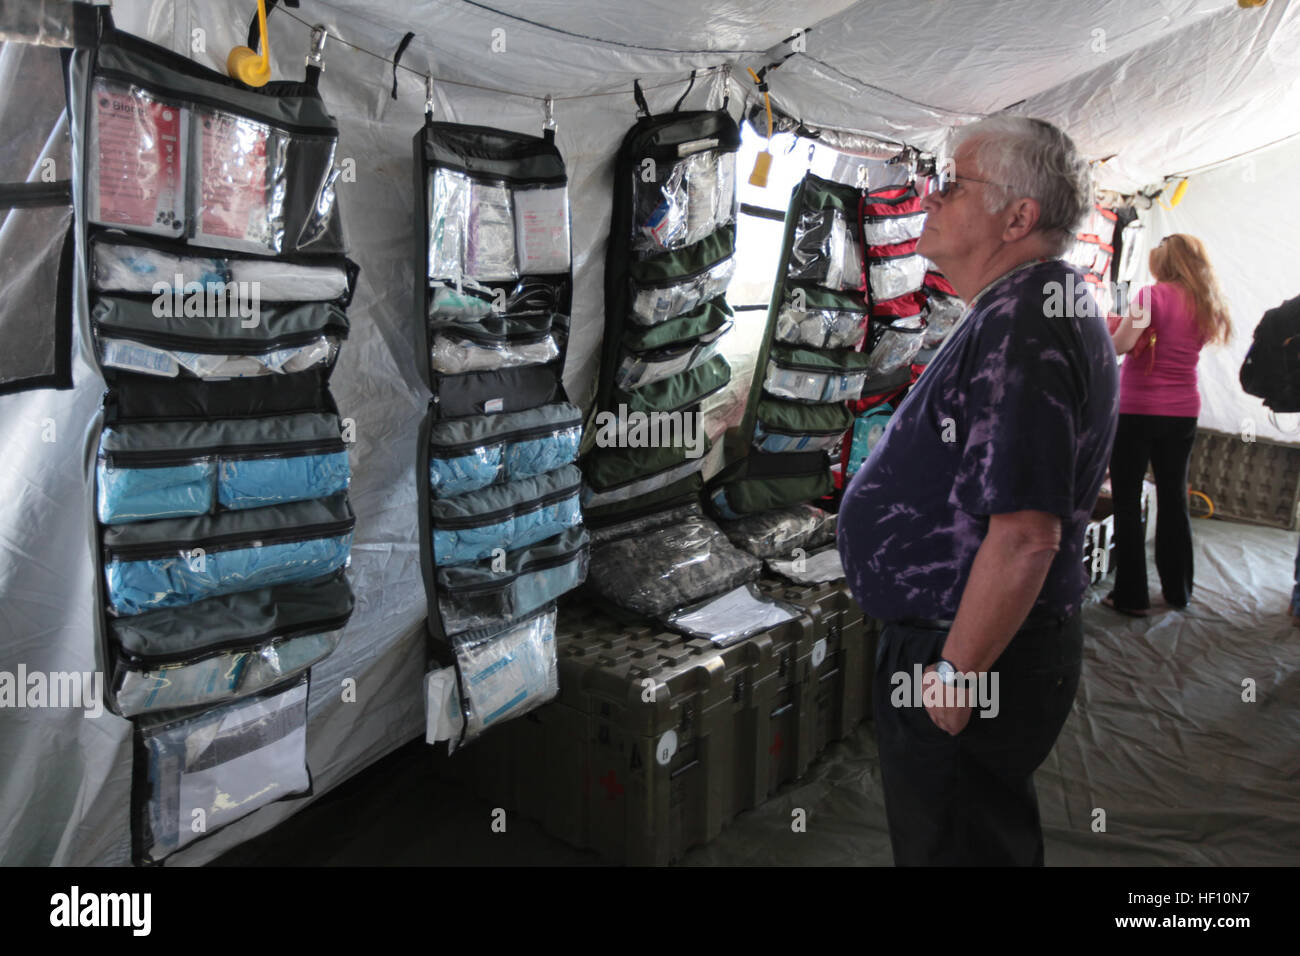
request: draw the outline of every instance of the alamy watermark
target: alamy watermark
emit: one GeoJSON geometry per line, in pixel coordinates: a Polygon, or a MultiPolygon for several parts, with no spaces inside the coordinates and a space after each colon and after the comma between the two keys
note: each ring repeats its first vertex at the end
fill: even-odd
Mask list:
{"type": "Polygon", "coordinates": [[[28,671],[25,664],[19,663],[16,672],[0,671],[0,708],[70,708],[83,710],[83,717],[98,718],[104,712],[104,681],[102,672],[28,671]]]}
{"type": "MultiPolygon", "coordinates": [[[[1094,291],[1094,284],[1084,281],[1076,281],[1075,273],[1071,272],[1066,275],[1064,282],[1054,280],[1043,283],[1043,316],[1049,318],[1106,317],[1094,291]]],[[[1129,300],[1128,283],[1097,284],[1108,293],[1107,297],[1114,303],[1110,313],[1123,315],[1133,314],[1135,328],[1144,329],[1150,326],[1150,298],[1129,300]]]]}
{"type": "Polygon", "coordinates": [[[980,718],[994,718],[1000,712],[999,689],[999,675],[997,671],[971,672],[958,672],[958,682],[951,686],[944,684],[936,674],[926,675],[920,663],[913,665],[912,672],[898,671],[890,676],[891,687],[890,702],[895,708],[914,707],[971,707],[978,710],[980,718]]]}
{"type": "Polygon", "coordinates": [[[630,409],[624,404],[620,404],[616,411],[601,411],[595,417],[596,435],[595,442],[598,447],[641,448],[684,447],[688,458],[699,458],[705,450],[706,437],[701,413],[665,412],[644,412],[630,409]]]}
{"type": "Polygon", "coordinates": [[[152,306],[153,316],[160,318],[233,318],[238,317],[242,328],[255,328],[260,324],[261,310],[260,281],[226,281],[186,282],[184,275],[177,273],[171,283],[160,280],[154,283],[151,290],[155,297],[152,306]]]}

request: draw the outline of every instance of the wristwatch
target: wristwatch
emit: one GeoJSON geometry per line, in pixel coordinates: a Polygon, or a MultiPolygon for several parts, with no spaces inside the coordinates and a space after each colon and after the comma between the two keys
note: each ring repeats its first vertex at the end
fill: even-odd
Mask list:
{"type": "Polygon", "coordinates": [[[940,658],[936,665],[936,673],[943,684],[948,687],[968,687],[969,679],[948,660],[940,658]]]}

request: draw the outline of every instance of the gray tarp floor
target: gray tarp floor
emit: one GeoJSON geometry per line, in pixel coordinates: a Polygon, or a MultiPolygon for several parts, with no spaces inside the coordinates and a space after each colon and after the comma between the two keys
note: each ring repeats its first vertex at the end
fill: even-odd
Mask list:
{"type": "MultiPolygon", "coordinates": [[[[1085,644],[1083,675],[1073,712],[1037,778],[1048,865],[1294,865],[1300,861],[1300,628],[1291,627],[1288,610],[1297,534],[1209,519],[1196,522],[1195,594],[1183,612],[1162,609],[1145,619],[1126,618],[1098,604],[1110,581],[1093,588],[1084,612],[1085,644]],[[1256,701],[1243,702],[1243,680],[1255,683],[1256,701]],[[1105,832],[1093,829],[1097,809],[1105,811],[1105,832]]],[[[430,749],[420,742],[401,748],[265,835],[230,851],[214,865],[479,865],[594,864],[598,859],[551,838],[532,822],[510,818],[506,834],[491,832],[488,807],[462,788],[435,780],[430,749]]],[[[890,865],[891,860],[872,725],[866,722],[850,739],[832,745],[801,780],[737,819],[712,844],[689,851],[683,865],[890,865]],[[791,832],[794,808],[806,810],[807,832],[791,832]]],[[[1153,560],[1147,556],[1153,594],[1159,595],[1153,560]]]]}

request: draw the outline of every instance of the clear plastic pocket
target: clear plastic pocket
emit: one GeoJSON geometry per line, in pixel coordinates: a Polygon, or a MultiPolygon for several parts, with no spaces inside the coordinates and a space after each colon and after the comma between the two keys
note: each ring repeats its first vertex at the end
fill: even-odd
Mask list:
{"type": "Polygon", "coordinates": [[[924,211],[896,216],[867,217],[863,224],[863,232],[866,243],[870,246],[891,245],[918,239],[923,232],[927,214],[924,211]]]}
{"type": "Polygon", "coordinates": [[[875,325],[870,333],[869,348],[870,356],[868,370],[873,377],[896,371],[908,365],[921,349],[924,342],[924,321],[920,315],[897,319],[886,325],[875,325]]]}
{"type": "Polygon", "coordinates": [[[329,496],[347,490],[350,474],[348,456],[340,436],[337,417],[321,412],[258,419],[125,424],[106,427],[101,435],[97,467],[97,514],[103,524],[205,514],[217,508],[236,510],[329,496]]]}
{"type": "Polygon", "coordinates": [[[141,724],[137,777],[144,787],[136,814],[135,835],[141,862],[158,862],[195,840],[282,798],[310,791],[311,783],[306,761],[306,736],[308,683],[305,676],[288,688],[231,703],[179,720],[141,724]],[[201,814],[204,827],[193,826],[201,814]]]}
{"type": "Polygon", "coordinates": [[[960,320],[965,310],[964,304],[960,299],[939,291],[929,290],[924,315],[926,329],[922,348],[932,348],[943,342],[960,320]]]}
{"type": "Polygon", "coordinates": [[[582,433],[580,412],[573,406],[562,404],[486,417],[478,421],[456,421],[436,423],[431,434],[430,482],[435,497],[450,497],[478,490],[499,482],[533,477],[553,471],[576,460],[582,433]]]}
{"type": "Polygon", "coordinates": [[[868,268],[871,296],[877,301],[891,299],[914,292],[922,287],[927,267],[927,260],[918,254],[913,254],[885,259],[871,259],[868,268]]]}
{"type": "Polygon", "coordinates": [[[474,336],[447,325],[438,330],[433,337],[431,348],[431,364],[434,371],[444,374],[454,374],[542,364],[552,361],[560,355],[560,348],[553,335],[545,335],[528,339],[492,339],[474,336]]]}
{"type": "Polygon", "coordinates": [[[735,152],[704,149],[670,165],[663,177],[644,182],[640,165],[633,173],[634,215],[632,249],[640,255],[646,256],[689,246],[735,220],[735,152]]]}
{"type": "Polygon", "coordinates": [[[864,371],[839,372],[830,370],[818,371],[780,366],[775,360],[770,360],[762,387],[768,394],[782,398],[811,402],[838,402],[859,398],[868,374],[864,371]]]}
{"type": "Polygon", "coordinates": [[[753,444],[760,451],[767,453],[822,450],[830,450],[843,440],[843,433],[823,434],[808,433],[804,434],[778,432],[767,427],[760,421],[756,423],[753,444]]]}
{"type": "Polygon", "coordinates": [[[494,559],[475,565],[439,569],[437,573],[439,610],[445,632],[452,634],[485,627],[502,627],[577,587],[585,580],[588,567],[588,538],[584,529],[576,527],[535,546],[516,550],[506,554],[504,567],[496,568],[494,559]]]}
{"type": "Polygon", "coordinates": [[[724,327],[694,342],[683,345],[639,352],[625,352],[614,378],[615,387],[625,391],[630,391],[668,378],[701,365],[717,354],[720,338],[730,327],[730,322],[724,327]]]}
{"type": "Polygon", "coordinates": [[[839,209],[803,210],[796,226],[787,269],[787,278],[796,280],[809,281],[833,290],[862,289],[862,251],[853,228],[839,209]]]}
{"type": "Polygon", "coordinates": [[[497,550],[509,551],[545,540],[581,523],[579,496],[581,476],[575,465],[565,465],[553,472],[486,488],[449,498],[436,499],[432,504],[431,533],[435,562],[439,566],[463,564],[488,558],[497,550]]]}
{"type": "Polygon", "coordinates": [[[176,291],[182,292],[181,309],[183,314],[186,298],[202,296],[205,302],[211,296],[252,298],[255,291],[257,300],[269,302],[329,301],[342,298],[351,291],[346,270],[338,266],[318,266],[263,259],[189,256],[145,246],[97,241],[93,243],[92,287],[97,291],[175,296],[176,291]]]}
{"type": "Polygon", "coordinates": [[[333,364],[338,352],[339,340],[333,336],[318,336],[303,344],[285,345],[251,353],[199,352],[146,344],[123,337],[104,335],[100,337],[100,360],[105,366],[148,375],[218,380],[290,374],[333,364]]]}
{"type": "Polygon", "coordinates": [[[507,281],[528,274],[553,274],[567,271],[570,263],[570,236],[567,189],[564,185],[513,184],[506,180],[489,180],[471,176],[461,171],[439,167],[430,172],[428,278],[438,280],[507,281]]]}
{"type": "Polygon", "coordinates": [[[210,517],[166,519],[152,522],[111,526],[104,532],[104,569],[109,604],[116,615],[131,615],[154,609],[188,605],[210,597],[324,576],[344,566],[349,556],[354,519],[343,494],[332,498],[286,504],[276,508],[224,513],[210,517]]]}
{"type": "Polygon", "coordinates": [[[632,320],[641,326],[653,326],[691,311],[707,301],[725,293],[734,272],[735,264],[734,256],[730,256],[698,274],[678,280],[639,287],[633,282],[630,311],[632,320]]]}
{"type": "Polygon", "coordinates": [[[864,313],[840,310],[820,309],[796,310],[787,302],[778,313],[775,334],[777,340],[785,343],[823,349],[854,348],[866,334],[866,317],[864,313]]]}

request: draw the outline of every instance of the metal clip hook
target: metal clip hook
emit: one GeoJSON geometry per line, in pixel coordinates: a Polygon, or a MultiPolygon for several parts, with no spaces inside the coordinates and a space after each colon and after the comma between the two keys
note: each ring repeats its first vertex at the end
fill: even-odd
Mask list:
{"type": "Polygon", "coordinates": [[[858,163],[856,170],[856,188],[860,190],[865,190],[868,178],[868,170],[865,163],[858,163]]]}
{"type": "Polygon", "coordinates": [[[544,100],[544,129],[555,130],[556,124],[554,113],[554,102],[552,96],[547,95],[544,100]]]}
{"type": "Polygon", "coordinates": [[[327,27],[323,24],[317,24],[312,27],[309,50],[305,60],[305,65],[309,67],[315,67],[323,73],[324,69],[323,51],[329,34],[327,27]]]}
{"type": "Polygon", "coordinates": [[[435,111],[434,100],[434,83],[432,74],[426,74],[425,81],[425,112],[426,116],[432,117],[435,111]]]}

